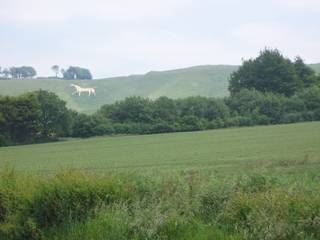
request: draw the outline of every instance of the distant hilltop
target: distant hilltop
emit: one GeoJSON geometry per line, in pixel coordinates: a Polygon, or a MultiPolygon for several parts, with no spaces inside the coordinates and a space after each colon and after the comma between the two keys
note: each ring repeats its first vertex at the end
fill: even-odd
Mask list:
{"type": "MultiPolygon", "coordinates": [[[[231,73],[238,69],[239,66],[233,65],[205,65],[180,69],[164,71],[152,71],[145,74],[90,80],[66,80],[53,78],[13,80],[0,80],[0,95],[18,95],[25,92],[41,89],[51,91],[57,94],[59,97],[67,102],[68,107],[81,112],[88,113],[92,113],[102,105],[120,100],[130,96],[138,96],[147,97],[154,99],[163,96],[167,96],[171,98],[182,98],[192,96],[222,97],[228,95],[228,83],[231,73]],[[96,89],[97,95],[89,98],[85,95],[78,96],[72,95],[71,83],[79,85],[82,87],[92,87],[96,89]]],[[[320,75],[320,63],[309,65],[320,75]]]]}

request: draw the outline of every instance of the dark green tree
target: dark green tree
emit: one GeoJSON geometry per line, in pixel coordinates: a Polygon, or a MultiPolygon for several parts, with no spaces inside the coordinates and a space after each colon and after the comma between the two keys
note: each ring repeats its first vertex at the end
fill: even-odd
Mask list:
{"type": "Polygon", "coordinates": [[[6,97],[0,98],[0,115],[2,115],[2,123],[4,123],[0,125],[0,132],[7,136],[9,136],[12,142],[18,142],[23,143],[28,142],[37,136],[39,132],[40,128],[39,122],[41,114],[39,103],[34,93],[29,93],[16,97],[6,97]]]}
{"type": "Polygon", "coordinates": [[[55,77],[57,78],[59,73],[59,69],[60,69],[58,65],[53,65],[51,68],[51,70],[55,73],[55,77]]]}
{"type": "Polygon", "coordinates": [[[62,70],[63,78],[66,79],[82,79],[80,80],[88,79],[92,79],[92,77],[91,73],[88,69],[74,66],[70,66],[67,70],[63,71],[62,70]]]}
{"type": "Polygon", "coordinates": [[[104,117],[111,119],[113,122],[117,122],[122,123],[129,122],[148,123],[152,121],[152,104],[149,99],[145,99],[141,97],[129,97],[124,100],[117,102],[111,106],[106,106],[102,107],[100,113],[104,115],[104,117]]]}
{"type": "Polygon", "coordinates": [[[152,118],[156,120],[154,121],[158,121],[158,120],[172,123],[173,122],[177,119],[177,107],[175,101],[166,97],[163,96],[155,100],[152,105],[152,118]]]}
{"type": "Polygon", "coordinates": [[[33,67],[29,66],[23,66],[21,67],[12,67],[9,69],[11,77],[14,78],[18,78],[16,79],[25,78],[31,78],[37,75],[36,71],[33,67]]]}
{"type": "Polygon", "coordinates": [[[10,75],[10,70],[8,68],[4,68],[2,71],[3,76],[6,78],[8,78],[10,75]]]}
{"type": "Polygon", "coordinates": [[[314,70],[310,67],[306,65],[300,57],[296,57],[295,61],[294,62],[294,66],[296,73],[301,80],[303,81],[304,87],[310,87],[318,83],[319,81],[319,79],[316,74],[314,70]]]}
{"type": "Polygon", "coordinates": [[[34,92],[40,105],[41,114],[40,121],[40,127],[41,135],[46,138],[50,137],[65,136],[71,133],[71,129],[72,119],[69,111],[66,106],[66,102],[58,98],[56,94],[42,90],[34,92]]]}
{"type": "Polygon", "coordinates": [[[238,92],[242,89],[255,89],[264,92],[270,92],[283,94],[287,96],[291,96],[298,90],[304,86],[304,82],[310,82],[310,80],[306,80],[305,77],[309,78],[311,74],[304,74],[304,70],[299,71],[302,67],[298,65],[302,64],[299,58],[297,61],[297,66],[284,56],[277,50],[272,50],[266,49],[260,52],[260,55],[256,59],[252,59],[243,62],[242,66],[235,72],[231,76],[229,88],[231,94],[238,92]]]}

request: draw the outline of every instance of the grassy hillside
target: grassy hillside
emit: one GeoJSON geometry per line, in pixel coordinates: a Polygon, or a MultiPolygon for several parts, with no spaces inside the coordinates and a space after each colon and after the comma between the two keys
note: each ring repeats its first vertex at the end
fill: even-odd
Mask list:
{"type": "Polygon", "coordinates": [[[164,95],[173,98],[179,98],[196,95],[209,96],[226,96],[228,93],[227,87],[230,74],[237,69],[237,66],[230,66],[219,65],[215,66],[201,66],[169,71],[155,72],[150,72],[144,75],[135,75],[124,77],[109,78],[90,81],[77,81],[50,79],[16,80],[4,80],[0,81],[0,95],[17,95],[29,91],[40,89],[52,91],[59,95],[63,100],[67,101],[69,107],[78,111],[90,113],[93,112],[102,105],[108,103],[112,103],[118,100],[124,99],[126,97],[135,95],[152,98],[156,98],[164,95]],[[71,83],[75,83],[83,87],[95,87],[97,92],[96,97],[89,98],[85,93],[82,97],[70,95],[73,90],[70,86],[71,83]]]}
{"type": "Polygon", "coordinates": [[[287,162],[299,163],[302,159],[307,161],[305,167],[314,168],[320,165],[313,165],[320,160],[320,136],[315,132],[320,132],[320,122],[306,123],[260,127],[240,128],[209,131],[165,134],[137,136],[100,137],[83,140],[73,140],[54,143],[0,148],[0,166],[13,165],[16,170],[26,170],[53,171],[61,168],[90,169],[102,171],[117,170],[143,170],[152,169],[175,170],[192,168],[199,169],[208,169],[237,171],[247,167],[268,167],[285,166],[287,162]]]}
{"type": "MultiPolygon", "coordinates": [[[[104,104],[111,103],[129,96],[137,96],[148,97],[153,99],[162,96],[167,96],[171,98],[181,98],[198,95],[220,97],[228,95],[228,82],[230,75],[233,71],[237,70],[238,66],[226,65],[209,65],[205,66],[199,66],[182,69],[166,71],[155,71],[142,75],[134,75],[122,77],[109,78],[86,81],[78,81],[50,79],[8,80],[0,80],[0,95],[18,95],[25,92],[40,89],[48,90],[56,93],[61,98],[66,101],[69,107],[80,112],[91,113],[104,104]],[[98,95],[89,98],[85,93],[82,97],[70,95],[73,90],[70,86],[71,82],[77,84],[83,87],[95,87],[98,95]]],[[[320,64],[311,64],[310,66],[320,75],[320,64]]]]}
{"type": "Polygon", "coordinates": [[[310,64],[309,66],[315,70],[319,75],[320,73],[320,63],[316,63],[318,64],[310,64]]]}

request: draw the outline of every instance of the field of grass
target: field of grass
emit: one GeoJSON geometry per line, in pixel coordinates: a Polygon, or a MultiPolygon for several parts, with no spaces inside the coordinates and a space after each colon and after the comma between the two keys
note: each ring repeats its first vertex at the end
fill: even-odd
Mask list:
{"type": "Polygon", "coordinates": [[[18,171],[54,171],[62,168],[77,169],[95,169],[99,171],[121,170],[170,169],[184,169],[189,168],[202,169],[221,169],[233,171],[248,167],[268,167],[280,165],[288,161],[298,161],[308,159],[307,167],[313,168],[315,163],[320,161],[320,134],[320,123],[316,122],[295,124],[214,130],[209,131],[163,134],[136,136],[123,136],[99,137],[87,139],[71,140],[45,144],[18,146],[0,148],[0,166],[11,165],[18,171]]]}
{"type": "Polygon", "coordinates": [[[214,130],[210,131],[162,134],[154,135],[101,137],[44,144],[7,147],[0,148],[0,239],[68,240],[89,239],[101,240],[105,239],[116,240],[123,239],[142,240],[146,239],[199,240],[248,240],[264,239],[277,240],[315,240],[320,238],[320,122],[214,130]]]}
{"type": "Polygon", "coordinates": [[[200,66],[174,70],[157,72],[153,71],[143,75],[137,75],[91,80],[84,80],[76,81],[56,79],[36,79],[14,80],[0,80],[0,95],[19,95],[28,91],[32,91],[40,89],[51,91],[57,94],[59,97],[67,102],[68,107],[80,112],[91,113],[98,109],[102,105],[114,102],[118,100],[122,100],[126,97],[133,96],[138,96],[147,97],[153,99],[162,96],[167,96],[171,98],[182,98],[190,96],[212,96],[219,97],[228,95],[228,81],[230,74],[238,68],[237,66],[225,65],[213,65],[211,66],[200,66]],[[77,84],[83,87],[92,87],[96,88],[97,96],[89,98],[85,93],[82,97],[70,95],[74,91],[70,86],[71,82],[77,84]]]}

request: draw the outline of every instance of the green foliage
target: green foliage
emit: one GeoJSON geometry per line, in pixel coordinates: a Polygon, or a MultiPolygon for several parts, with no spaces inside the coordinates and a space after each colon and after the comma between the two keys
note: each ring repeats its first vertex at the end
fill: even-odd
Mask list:
{"type": "Polygon", "coordinates": [[[24,66],[20,67],[11,67],[9,71],[9,73],[12,77],[13,78],[19,78],[17,79],[24,78],[31,78],[35,76],[37,74],[34,68],[30,66],[24,66]]]}
{"type": "Polygon", "coordinates": [[[195,171],[188,171],[168,173],[158,173],[154,175],[124,174],[115,176],[105,175],[95,175],[71,172],[61,172],[52,176],[20,176],[11,171],[3,171],[0,176],[0,205],[2,212],[0,223],[0,239],[12,240],[17,239],[28,239],[32,240],[47,239],[136,239],[184,239],[219,239],[223,240],[258,239],[311,239],[319,239],[319,222],[320,206],[319,183],[310,175],[303,179],[298,179],[288,175],[273,177],[257,173],[246,175],[233,174],[228,176],[218,177],[214,174],[195,171]]]}
{"type": "Polygon", "coordinates": [[[30,93],[17,97],[4,97],[0,98],[0,114],[2,123],[0,127],[2,138],[6,137],[10,139],[14,142],[27,142],[31,139],[35,137],[39,130],[39,120],[41,113],[39,103],[35,95],[30,93]]]}
{"type": "Polygon", "coordinates": [[[109,134],[141,134],[158,133],[180,131],[191,131],[239,126],[248,126],[298,122],[318,120],[320,111],[319,102],[319,87],[314,86],[298,92],[293,97],[286,97],[282,95],[269,92],[264,93],[256,90],[252,90],[244,89],[234,94],[228,98],[220,99],[200,97],[201,96],[175,100],[163,97],[153,101],[139,97],[131,97],[110,105],[104,105],[93,117],[87,116],[81,116],[82,126],[75,125],[73,136],[82,137],[109,134]],[[82,135],[77,128],[81,128],[85,126],[86,130],[82,135]]]}
{"type": "Polygon", "coordinates": [[[66,79],[78,79],[82,80],[86,79],[88,80],[92,79],[92,76],[89,70],[85,68],[78,67],[72,66],[70,66],[67,70],[63,72],[63,78],[66,79]]]}
{"type": "Polygon", "coordinates": [[[42,141],[63,136],[67,136],[70,134],[72,122],[72,116],[71,111],[66,108],[65,103],[57,97],[54,93],[50,93],[46,91],[40,90],[39,91],[22,95],[18,97],[0,97],[0,140],[0,145],[4,145],[22,143],[30,143],[38,141],[42,141]]]}
{"type": "Polygon", "coordinates": [[[228,127],[261,125],[298,122],[305,121],[314,121],[320,119],[320,87],[314,86],[298,92],[293,97],[286,97],[280,94],[244,89],[227,98],[222,99],[201,97],[191,97],[176,100],[163,97],[156,100],[145,99],[140,97],[130,97],[112,104],[103,106],[94,114],[90,115],[80,114],[67,109],[65,102],[61,100],[53,93],[41,90],[19,97],[1,97],[0,113],[1,145],[8,145],[14,143],[24,143],[57,139],[61,137],[86,137],[117,134],[144,134],[185,131],[193,131],[228,127]]]}
{"type": "Polygon", "coordinates": [[[53,93],[48,92],[43,90],[40,90],[34,93],[39,101],[41,113],[40,122],[40,130],[43,137],[47,138],[51,136],[66,136],[70,133],[71,123],[71,118],[70,111],[66,107],[66,103],[58,98],[58,96],[53,93]]]}
{"type": "Polygon", "coordinates": [[[244,89],[253,89],[264,92],[270,92],[282,94],[288,96],[292,95],[299,90],[305,87],[309,87],[315,85],[318,81],[315,73],[311,68],[304,64],[303,60],[297,56],[295,62],[291,62],[290,59],[284,58],[282,54],[277,50],[272,50],[266,49],[261,51],[259,56],[255,59],[251,59],[243,62],[242,66],[235,72],[231,76],[229,88],[232,95],[244,89]]]}

